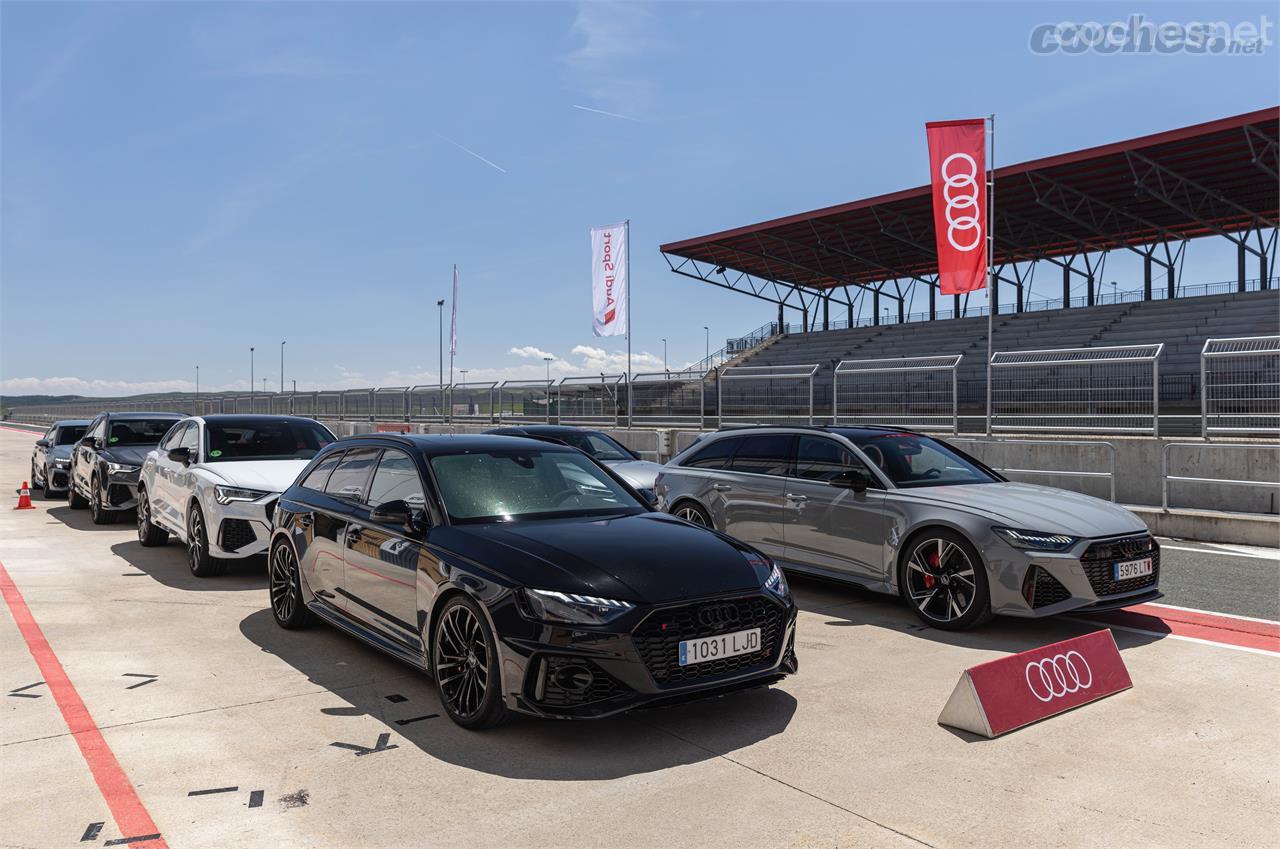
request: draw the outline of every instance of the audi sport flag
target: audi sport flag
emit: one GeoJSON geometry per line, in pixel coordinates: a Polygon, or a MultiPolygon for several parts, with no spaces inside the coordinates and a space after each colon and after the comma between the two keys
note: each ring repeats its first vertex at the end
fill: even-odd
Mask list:
{"type": "Polygon", "coordinates": [[[628,285],[627,272],[628,228],[626,223],[591,228],[593,305],[593,335],[598,336],[610,336],[625,335],[627,331],[628,285]]]}
{"type": "Polygon", "coordinates": [[[985,173],[985,123],[983,119],[926,123],[928,141],[940,288],[943,295],[957,295],[985,288],[987,273],[987,197],[985,173]]]}

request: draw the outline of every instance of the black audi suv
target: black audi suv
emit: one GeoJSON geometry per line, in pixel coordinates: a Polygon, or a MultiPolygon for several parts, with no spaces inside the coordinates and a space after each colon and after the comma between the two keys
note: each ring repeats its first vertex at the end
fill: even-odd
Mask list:
{"type": "Polygon", "coordinates": [[[781,571],[763,554],[725,535],[653,510],[624,480],[576,449],[513,437],[368,434],[339,440],[323,449],[279,500],[270,552],[270,602],[277,624],[292,630],[319,618],[434,676],[448,716],[464,728],[489,728],[513,712],[564,718],[597,718],[640,706],[681,701],[774,683],[798,668],[794,650],[795,606],[781,571]]]}
{"type": "Polygon", "coordinates": [[[85,434],[75,445],[69,461],[67,494],[68,504],[73,509],[90,508],[93,524],[111,524],[123,513],[136,507],[139,472],[148,452],[155,448],[164,435],[182,416],[175,413],[105,412],[95,417],[87,426],[85,434]]]}

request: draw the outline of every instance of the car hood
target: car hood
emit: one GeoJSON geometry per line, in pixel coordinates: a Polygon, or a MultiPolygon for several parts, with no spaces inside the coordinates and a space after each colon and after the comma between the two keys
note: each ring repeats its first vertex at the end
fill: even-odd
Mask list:
{"type": "Polygon", "coordinates": [[[604,464],[636,488],[650,489],[654,487],[656,478],[663,468],[660,464],[641,460],[627,460],[623,461],[606,461],[604,464]]]}
{"type": "Polygon", "coordinates": [[[46,450],[46,456],[51,459],[55,459],[66,460],[70,458],[75,446],[70,444],[53,446],[46,450]]]}
{"type": "Polygon", "coordinates": [[[122,464],[141,466],[150,452],[155,449],[157,445],[119,445],[108,447],[100,451],[99,455],[102,460],[122,464]]]}
{"type": "Polygon", "coordinates": [[[201,468],[213,476],[220,478],[228,485],[277,493],[288,489],[310,461],[304,460],[262,460],[226,461],[202,464],[201,468]]]}
{"type": "Polygon", "coordinates": [[[645,513],[622,517],[557,519],[444,527],[433,530],[429,540],[529,587],[585,594],[634,602],[661,603],[760,588],[765,577],[746,559],[747,550],[728,538],[661,513],[645,513]]]}
{"type": "Polygon", "coordinates": [[[986,484],[911,488],[896,491],[917,503],[928,503],[965,510],[984,515],[995,523],[1021,529],[1090,537],[1099,537],[1146,531],[1146,525],[1135,514],[1113,503],[1082,494],[1056,488],[1020,482],[999,482],[986,484]]]}

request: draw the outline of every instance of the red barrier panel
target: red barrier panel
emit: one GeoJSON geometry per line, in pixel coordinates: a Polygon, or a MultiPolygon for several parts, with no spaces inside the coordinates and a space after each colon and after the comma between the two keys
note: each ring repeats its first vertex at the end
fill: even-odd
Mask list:
{"type": "Polygon", "coordinates": [[[1089,634],[977,665],[965,671],[938,719],[939,723],[991,738],[1132,687],[1132,682],[1109,629],[1089,634]]]}
{"type": "Polygon", "coordinates": [[[407,424],[394,424],[378,423],[376,426],[376,432],[405,433],[410,432],[411,426],[407,424]]]}

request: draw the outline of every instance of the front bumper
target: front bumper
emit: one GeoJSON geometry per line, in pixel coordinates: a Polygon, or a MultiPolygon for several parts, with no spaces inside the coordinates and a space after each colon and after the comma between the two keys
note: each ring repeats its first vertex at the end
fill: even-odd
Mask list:
{"type": "Polygon", "coordinates": [[[794,602],[777,599],[766,593],[745,594],[649,607],[630,612],[612,631],[577,629],[567,626],[534,625],[538,633],[530,639],[503,638],[500,648],[508,708],[520,712],[550,718],[600,718],[635,709],[697,700],[776,683],[799,668],[794,649],[796,613],[794,602]],[[727,633],[754,627],[761,628],[761,650],[751,654],[679,667],[678,644],[682,640],[727,633]],[[711,605],[738,607],[742,616],[731,625],[717,628],[701,626],[696,618],[698,609],[711,605]]]}
{"type": "Polygon", "coordinates": [[[214,501],[207,506],[206,515],[210,531],[210,553],[215,557],[229,559],[241,559],[264,553],[269,545],[272,526],[272,515],[280,493],[274,493],[252,502],[236,501],[223,505],[214,501]]]}
{"type": "Polygon", "coordinates": [[[107,476],[105,509],[113,511],[125,511],[135,509],[137,505],[138,485],[140,469],[136,469],[132,471],[108,473],[107,476]]]}
{"type": "Polygon", "coordinates": [[[68,488],[69,482],[69,465],[61,467],[54,465],[49,465],[47,472],[47,476],[43,483],[45,490],[49,492],[64,491],[68,488]]]}
{"type": "Polygon", "coordinates": [[[988,548],[993,610],[1003,615],[1039,618],[1062,613],[1111,610],[1159,599],[1160,546],[1149,533],[1132,533],[1113,537],[1082,540],[1066,552],[1022,551],[994,538],[988,548]],[[1148,557],[1153,560],[1151,575],[1121,580],[1115,578],[1115,563],[1148,557]]]}

